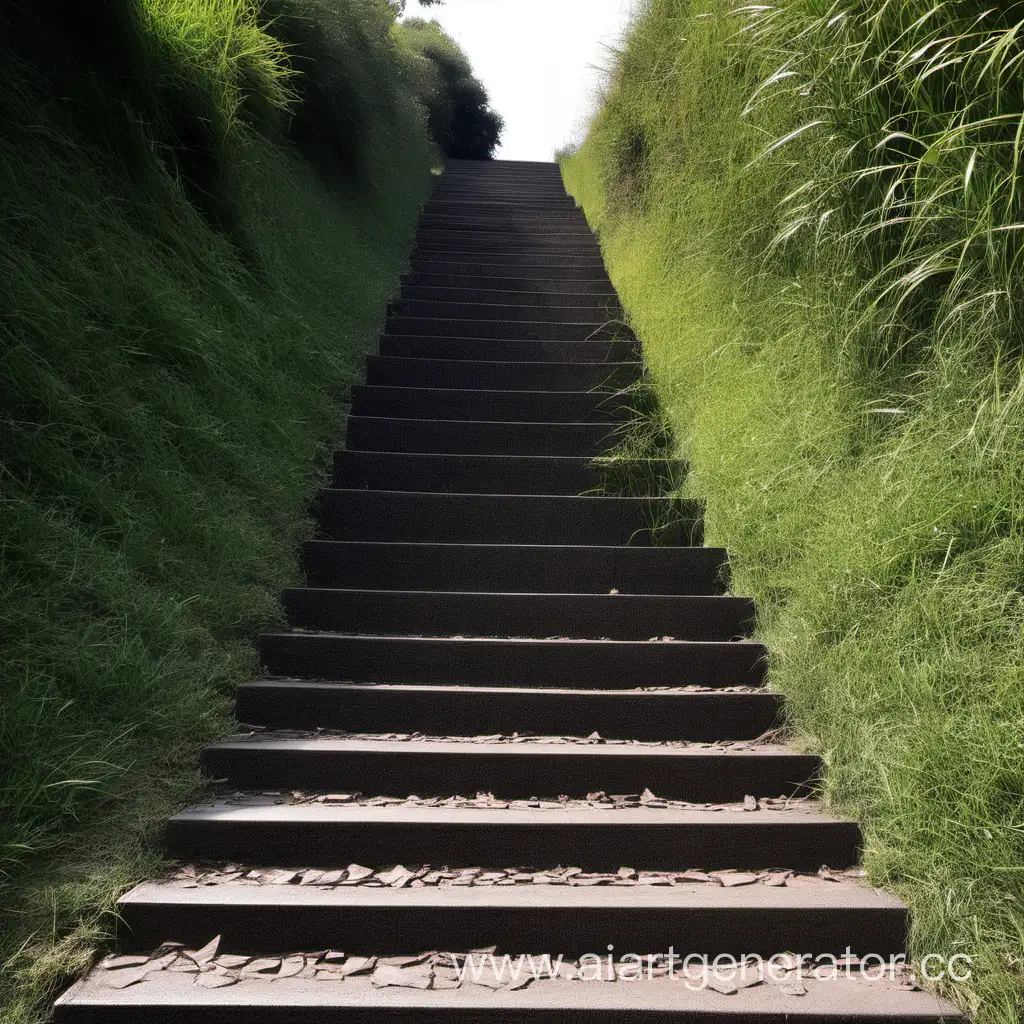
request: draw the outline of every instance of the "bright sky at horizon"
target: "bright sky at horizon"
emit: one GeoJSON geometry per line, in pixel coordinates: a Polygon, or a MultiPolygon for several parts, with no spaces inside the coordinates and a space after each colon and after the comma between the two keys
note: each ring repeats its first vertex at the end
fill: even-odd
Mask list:
{"type": "Polygon", "coordinates": [[[416,0],[410,0],[405,15],[434,19],[462,46],[488,91],[491,104],[504,117],[506,125],[497,159],[553,160],[555,150],[578,137],[594,108],[595,97],[603,77],[600,69],[608,64],[607,46],[619,44],[636,0],[445,0],[444,6],[420,7],[416,0]]]}

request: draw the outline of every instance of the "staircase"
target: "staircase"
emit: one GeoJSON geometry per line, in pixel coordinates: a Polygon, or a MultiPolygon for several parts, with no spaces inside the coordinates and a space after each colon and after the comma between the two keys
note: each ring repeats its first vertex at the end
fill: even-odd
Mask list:
{"type": "Polygon", "coordinates": [[[332,484],[318,500],[319,536],[304,547],[307,586],[283,595],[292,630],[260,638],[266,678],[238,688],[237,712],[244,731],[205,750],[204,768],[216,782],[209,801],[172,818],[165,841],[179,865],[170,878],[143,883],[122,898],[120,950],[71,988],[55,1006],[59,1022],[563,1022],[936,1022],[962,1019],[900,971],[864,971],[850,953],[892,956],[905,949],[907,910],[860,880],[858,826],[820,811],[811,796],[820,761],[777,742],[780,698],[765,688],[765,649],[750,640],[753,602],[727,594],[727,552],[702,546],[700,505],[667,497],[686,467],[665,457],[600,459],[609,450],[627,451],[642,370],[640,344],[626,326],[595,241],[552,164],[452,162],[425,206],[410,267],[362,386],[354,387],[346,449],[337,453],[332,484]],[[562,955],[545,977],[504,974],[499,954],[562,955]],[[752,960],[736,969],[681,962],[687,954],[777,957],[771,969],[752,960]],[[846,956],[835,969],[798,961],[794,954],[846,956]]]}

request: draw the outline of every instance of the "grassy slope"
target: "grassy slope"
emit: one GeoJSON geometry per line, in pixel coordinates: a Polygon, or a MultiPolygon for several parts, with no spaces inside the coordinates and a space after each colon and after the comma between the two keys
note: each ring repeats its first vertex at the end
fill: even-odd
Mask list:
{"type": "MultiPolygon", "coordinates": [[[[849,232],[850,223],[869,213],[856,186],[842,191],[836,229],[806,230],[778,249],[768,243],[789,225],[784,197],[808,178],[826,176],[834,151],[847,145],[836,117],[827,138],[810,130],[771,156],[748,165],[769,143],[821,114],[795,89],[743,114],[754,88],[787,57],[769,36],[759,46],[719,0],[654,0],[621,54],[602,109],[580,151],[564,162],[566,180],[600,234],[612,277],[644,342],[656,389],[693,472],[688,488],[708,499],[708,542],[730,546],[736,592],[756,594],[761,608],[759,635],[773,650],[772,684],[787,696],[796,731],[828,761],[827,797],[865,822],[870,879],[897,892],[914,909],[914,954],[966,952],[975,958],[973,979],[951,992],[984,1023],[1017,1021],[1024,973],[1024,750],[1024,653],[1020,588],[1024,572],[1024,439],[1013,310],[979,300],[950,317],[917,323],[882,295],[876,274],[880,233],[849,232]]],[[[1012,274],[1001,277],[973,250],[964,258],[977,292],[1011,296],[1012,274]]]]}
{"type": "MultiPolygon", "coordinates": [[[[397,60],[379,27],[380,3],[322,4],[344,44],[337,55],[350,74],[365,75],[343,117],[358,118],[358,139],[347,152],[353,166],[330,168],[330,148],[316,151],[319,172],[293,148],[233,117],[232,69],[179,54],[169,60],[219,93],[218,208],[201,212],[185,195],[181,175],[148,144],[125,155],[71,109],[31,67],[4,60],[4,85],[17,111],[0,134],[0,186],[6,235],[0,254],[0,538],[4,559],[0,596],[5,694],[0,709],[0,747],[6,768],[2,799],[3,1021],[34,1021],[65,972],[82,967],[110,930],[112,898],[159,865],[152,841],[158,826],[200,784],[195,752],[204,741],[228,729],[230,687],[258,670],[251,638],[278,618],[278,592],[297,577],[297,544],[311,529],[303,508],[322,477],[328,444],[341,433],[344,395],[373,342],[402,265],[430,175],[422,112],[390,82],[397,60]]],[[[214,10],[230,21],[244,4],[192,5],[163,0],[148,5],[158,20],[214,10]]],[[[160,24],[177,47],[186,36],[180,21],[160,24]]]]}

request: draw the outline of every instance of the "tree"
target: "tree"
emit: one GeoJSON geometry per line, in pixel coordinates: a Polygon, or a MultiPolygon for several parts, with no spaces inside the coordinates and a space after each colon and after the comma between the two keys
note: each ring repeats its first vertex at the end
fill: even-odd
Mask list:
{"type": "Polygon", "coordinates": [[[432,137],[446,156],[459,159],[490,159],[499,142],[504,125],[503,119],[490,106],[486,89],[474,75],[467,57],[455,41],[444,32],[436,21],[410,18],[395,27],[400,44],[413,58],[417,92],[428,113],[428,124],[432,137]]]}

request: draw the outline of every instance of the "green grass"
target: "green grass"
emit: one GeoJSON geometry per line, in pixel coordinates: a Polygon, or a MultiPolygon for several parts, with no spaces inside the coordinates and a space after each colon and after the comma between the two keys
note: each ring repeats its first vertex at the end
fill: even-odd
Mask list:
{"type": "Polygon", "coordinates": [[[112,902],[127,886],[160,868],[155,838],[164,819],[198,791],[198,746],[230,728],[230,688],[257,672],[254,634],[279,620],[279,590],[298,579],[298,543],[311,532],[305,509],[343,427],[344,399],[383,320],[427,190],[431,157],[423,113],[404,83],[402,57],[389,39],[390,11],[376,0],[281,4],[273,35],[250,3],[127,2],[96,7],[96,23],[76,24],[26,2],[0,13],[0,72],[8,111],[0,132],[0,204],[6,239],[0,251],[0,657],[5,685],[0,714],[2,775],[0,989],[4,1024],[37,1022],[62,981],[88,963],[112,932],[112,902]],[[34,38],[50,42],[45,65],[36,64],[34,38]],[[311,121],[329,126],[329,136],[307,130],[311,121]],[[318,68],[301,79],[301,61],[318,68]]]}
{"type": "Polygon", "coordinates": [[[982,18],[982,5],[818,4],[802,0],[786,7],[737,10],[724,0],[651,0],[615,61],[602,105],[581,148],[563,161],[567,183],[599,230],[610,271],[644,345],[653,381],[679,449],[693,464],[685,492],[708,499],[708,541],[732,549],[735,591],[756,595],[760,609],[759,637],[771,646],[771,684],[786,695],[799,741],[825,755],[827,800],[864,822],[869,876],[907,901],[914,914],[912,953],[971,954],[975,962],[971,981],[941,988],[986,1024],[1018,1021],[1024,987],[1024,389],[1021,384],[1018,135],[1022,121],[1019,4],[982,18]]]}

